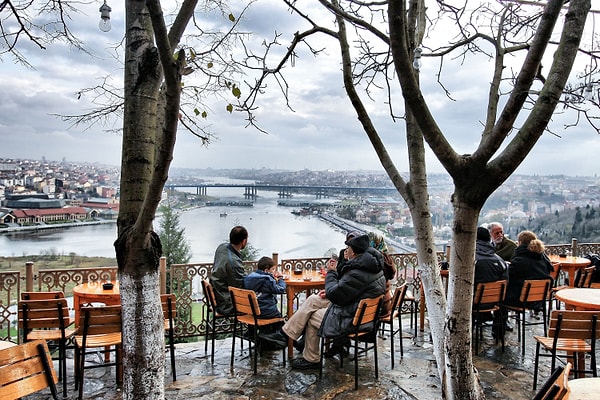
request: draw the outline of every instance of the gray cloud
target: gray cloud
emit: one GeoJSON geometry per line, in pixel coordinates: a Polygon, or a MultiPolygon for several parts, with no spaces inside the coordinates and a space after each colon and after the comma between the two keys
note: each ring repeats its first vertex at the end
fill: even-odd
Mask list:
{"type": "MultiPolygon", "coordinates": [[[[294,67],[286,66],[290,84],[290,102],[294,111],[289,110],[278,92],[275,82],[271,81],[265,96],[259,99],[258,122],[268,135],[246,127],[245,115],[225,111],[226,100],[218,99],[209,101],[211,129],[218,138],[206,148],[197,139],[183,130],[179,131],[173,167],[214,168],[262,167],[286,169],[357,169],[382,170],[381,166],[344,92],[338,49],[331,45],[323,55],[315,58],[308,51],[302,51],[294,67]]],[[[43,52],[28,43],[23,50],[37,68],[34,72],[5,61],[0,66],[4,78],[0,82],[0,129],[3,157],[38,158],[94,161],[120,165],[121,136],[104,130],[119,127],[120,121],[115,119],[110,126],[73,127],[50,114],[75,114],[87,111],[94,106],[88,95],[77,101],[76,91],[97,84],[102,77],[112,74],[116,87],[122,79],[121,64],[114,60],[115,44],[122,40],[123,5],[114,3],[113,8],[113,30],[107,35],[97,29],[97,5],[90,6],[73,27],[74,33],[85,39],[94,57],[60,44],[53,45],[43,52]]],[[[447,62],[443,71],[444,82],[454,100],[448,99],[436,81],[438,66],[434,60],[424,58],[421,83],[430,107],[440,126],[460,154],[473,152],[480,138],[482,121],[485,117],[489,62],[483,60],[479,63],[465,64],[447,62]]],[[[600,153],[600,141],[596,133],[584,125],[565,131],[563,126],[573,120],[573,116],[557,114],[550,127],[562,137],[544,134],[530,156],[516,171],[521,174],[552,174],[593,175],[599,172],[595,156],[600,153]]],[[[284,51],[298,20],[287,12],[279,1],[258,1],[243,22],[244,31],[253,32],[254,49],[258,50],[263,39],[268,41],[276,31],[283,33],[280,51],[284,51]]],[[[400,171],[408,170],[403,121],[392,122],[385,99],[376,96],[374,101],[364,100],[381,135],[400,171]]],[[[404,113],[398,87],[391,87],[395,93],[394,112],[399,117],[404,113]]],[[[429,153],[428,162],[431,173],[444,171],[429,153]]],[[[326,38],[319,45],[328,45],[326,38]]]]}

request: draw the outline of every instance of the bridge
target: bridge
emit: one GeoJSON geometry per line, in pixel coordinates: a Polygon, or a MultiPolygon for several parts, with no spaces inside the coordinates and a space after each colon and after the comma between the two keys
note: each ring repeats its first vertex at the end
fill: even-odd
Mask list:
{"type": "Polygon", "coordinates": [[[270,191],[277,191],[280,198],[290,197],[297,193],[310,194],[315,194],[316,198],[324,198],[339,195],[364,195],[397,196],[398,192],[395,187],[346,187],[332,186],[310,185],[294,185],[272,184],[224,184],[212,183],[208,184],[201,183],[197,184],[166,184],[164,188],[168,190],[189,189],[195,189],[196,195],[206,196],[210,188],[238,188],[243,189],[243,196],[246,198],[255,198],[259,190],[270,191]]]}

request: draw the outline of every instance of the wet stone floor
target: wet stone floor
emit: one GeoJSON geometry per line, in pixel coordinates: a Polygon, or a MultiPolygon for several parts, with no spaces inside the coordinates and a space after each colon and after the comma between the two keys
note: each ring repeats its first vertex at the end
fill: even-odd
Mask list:
{"type": "MultiPolygon", "coordinates": [[[[409,323],[404,321],[404,357],[400,357],[399,346],[396,345],[395,369],[391,369],[389,338],[379,341],[379,379],[375,379],[372,352],[367,357],[359,356],[359,389],[354,391],[354,362],[352,358],[346,358],[341,369],[337,358],[325,359],[323,378],[319,379],[318,370],[296,370],[291,368],[289,361],[283,367],[281,351],[265,352],[258,360],[258,375],[253,375],[247,344],[242,353],[237,342],[233,372],[230,368],[231,340],[225,339],[216,341],[215,362],[211,364],[210,355],[204,352],[204,342],[176,344],[177,381],[173,382],[171,377],[168,356],[165,374],[165,399],[208,399],[212,400],[227,399],[341,399],[380,400],[441,399],[440,384],[427,329],[414,338],[407,332],[409,323]]],[[[484,337],[480,345],[480,353],[473,358],[487,399],[505,399],[518,400],[531,399],[535,392],[532,388],[535,348],[534,334],[543,334],[542,326],[535,326],[526,332],[526,353],[523,357],[516,331],[507,333],[505,351],[493,339],[489,328],[484,329],[484,337]]],[[[115,383],[114,368],[98,368],[86,371],[84,386],[84,398],[98,400],[122,400],[122,393],[115,383]]],[[[73,361],[68,359],[68,399],[77,399],[73,383],[73,361]]],[[[541,358],[539,386],[550,373],[549,359],[541,358]]],[[[49,391],[27,396],[27,400],[50,399],[49,391]]],[[[61,396],[62,383],[57,388],[61,396]]]]}

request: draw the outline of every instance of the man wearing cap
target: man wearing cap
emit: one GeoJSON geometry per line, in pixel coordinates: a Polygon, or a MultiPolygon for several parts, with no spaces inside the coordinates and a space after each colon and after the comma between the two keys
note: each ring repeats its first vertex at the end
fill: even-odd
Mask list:
{"type": "Polygon", "coordinates": [[[333,263],[327,265],[328,272],[325,281],[325,289],[317,296],[310,296],[299,308],[279,331],[261,336],[265,340],[277,346],[285,347],[289,338],[297,340],[304,331],[305,343],[302,358],[296,359],[292,362],[292,367],[298,369],[319,368],[320,355],[319,336],[342,336],[348,331],[352,323],[353,316],[361,299],[376,297],[383,294],[385,290],[385,278],[383,274],[383,260],[381,256],[377,257],[375,251],[369,251],[369,239],[367,235],[361,235],[345,241],[347,247],[344,252],[345,261],[339,271],[333,263]],[[318,301],[314,297],[318,297],[331,303],[328,307],[315,308],[318,301]]]}

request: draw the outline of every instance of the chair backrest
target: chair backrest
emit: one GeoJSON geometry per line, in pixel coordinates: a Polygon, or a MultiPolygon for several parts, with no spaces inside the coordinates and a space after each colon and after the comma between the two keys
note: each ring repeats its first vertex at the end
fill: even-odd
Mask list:
{"type": "Polygon", "coordinates": [[[21,300],[41,300],[54,299],[65,298],[64,292],[60,291],[44,291],[40,292],[21,292],[21,300]]]}
{"type": "Polygon", "coordinates": [[[393,314],[396,309],[401,306],[405,299],[408,287],[407,281],[401,285],[395,288],[394,295],[393,294],[391,305],[391,315],[393,318],[393,314]]]}
{"type": "Polygon", "coordinates": [[[116,305],[114,306],[85,306],[81,308],[79,326],[80,331],[83,336],[105,334],[122,332],[122,310],[120,305],[116,305]]]}
{"type": "Polygon", "coordinates": [[[211,312],[216,313],[217,302],[215,294],[213,288],[208,279],[203,279],[202,282],[202,286],[205,298],[206,298],[208,303],[207,304],[208,307],[211,312]]]}
{"type": "Polygon", "coordinates": [[[564,368],[563,366],[557,366],[552,373],[540,388],[531,400],[538,400],[551,399],[560,391],[559,387],[555,385],[556,382],[562,375],[564,368]]]}
{"type": "Polygon", "coordinates": [[[541,400],[561,400],[565,395],[568,391],[568,380],[572,365],[569,361],[563,369],[552,385],[549,391],[541,400]]]}
{"type": "Polygon", "coordinates": [[[575,283],[575,287],[582,288],[587,288],[591,287],[592,279],[593,278],[596,267],[594,266],[590,266],[585,268],[584,268],[578,276],[578,278],[575,283]]]}
{"type": "Polygon", "coordinates": [[[504,301],[505,295],[506,294],[507,280],[498,280],[498,281],[478,283],[475,290],[474,294],[473,305],[488,304],[498,304],[504,301]]]}
{"type": "Polygon", "coordinates": [[[32,329],[60,329],[64,330],[71,323],[69,315],[69,310],[66,298],[57,298],[59,299],[35,300],[20,300],[18,307],[18,325],[23,331],[23,342],[25,342],[27,333],[32,329]]]}
{"type": "Polygon", "coordinates": [[[260,314],[260,310],[256,294],[253,290],[243,289],[233,287],[229,285],[229,290],[232,301],[236,314],[244,314],[253,315],[257,318],[260,314]]]}
{"type": "Polygon", "coordinates": [[[538,280],[526,280],[524,281],[520,297],[520,301],[524,303],[533,302],[543,301],[547,299],[547,296],[551,286],[551,279],[542,279],[538,280]]]}
{"type": "Polygon", "coordinates": [[[172,328],[172,324],[176,317],[176,298],[174,294],[160,294],[161,303],[163,314],[164,319],[170,321],[170,328],[172,328]]]}
{"type": "Polygon", "coordinates": [[[17,399],[50,387],[51,394],[53,399],[57,400],[58,397],[55,384],[58,380],[46,342],[43,340],[36,340],[24,344],[0,350],[0,395],[3,400],[12,400],[17,399]]]}
{"type": "Polygon", "coordinates": [[[558,284],[558,279],[560,274],[561,268],[561,267],[560,263],[552,263],[553,269],[550,273],[550,277],[552,278],[553,282],[553,286],[557,286],[558,284]]]}
{"type": "Polygon", "coordinates": [[[551,313],[548,331],[549,337],[554,337],[555,339],[562,338],[579,339],[590,340],[593,347],[596,339],[600,338],[600,323],[598,322],[600,315],[600,311],[581,311],[559,310],[553,310],[551,313]]]}
{"type": "Polygon", "coordinates": [[[378,316],[379,310],[383,296],[383,295],[373,298],[369,298],[361,299],[359,303],[352,322],[353,326],[358,330],[363,325],[367,324],[371,324],[375,321],[378,316]]]}

